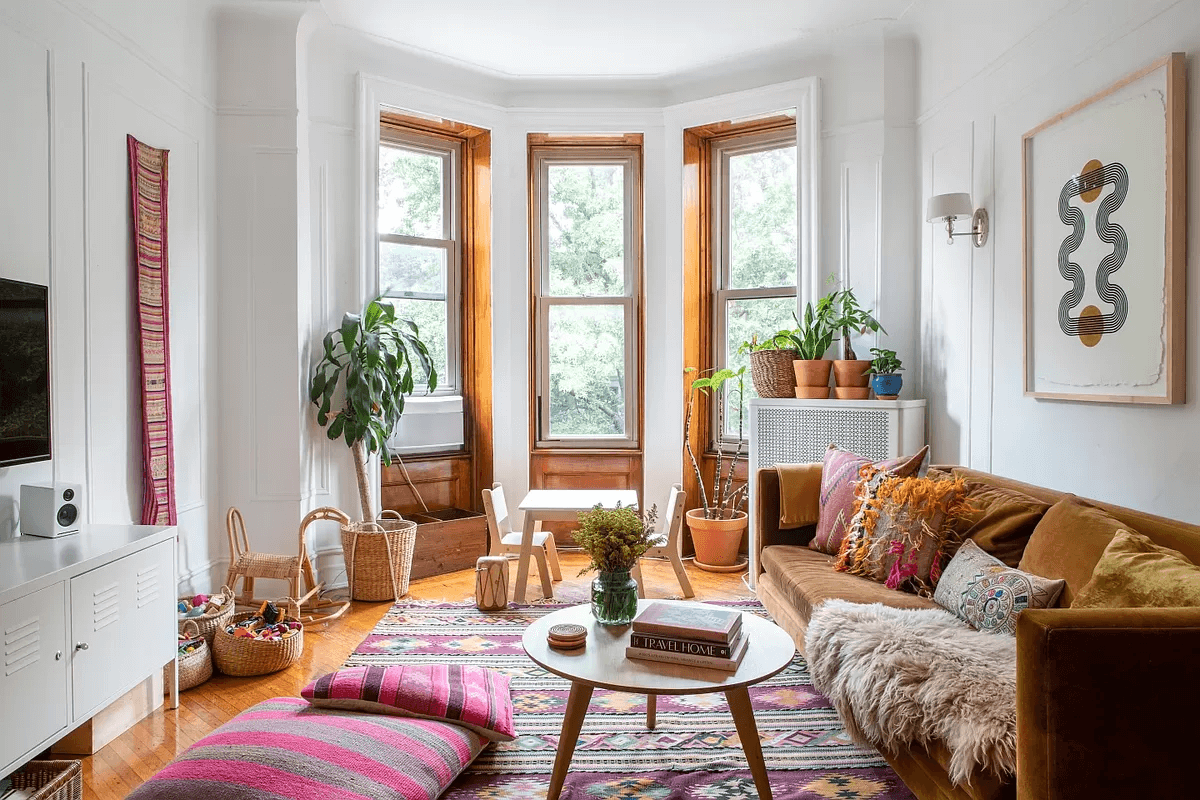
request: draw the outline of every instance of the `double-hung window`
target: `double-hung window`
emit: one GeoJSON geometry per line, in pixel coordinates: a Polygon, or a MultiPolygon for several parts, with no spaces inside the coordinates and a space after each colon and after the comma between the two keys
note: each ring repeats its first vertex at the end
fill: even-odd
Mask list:
{"type": "Polygon", "coordinates": [[[796,326],[793,315],[797,308],[797,176],[795,131],[793,127],[782,131],[737,136],[713,142],[711,158],[713,215],[713,363],[717,369],[747,367],[741,407],[731,382],[724,393],[723,429],[719,429],[717,408],[714,403],[712,425],[714,445],[724,447],[737,444],[739,433],[739,414],[746,415],[749,399],[756,396],[749,375],[749,356],[737,352],[742,342],[796,326]]]}
{"type": "MultiPolygon", "coordinates": [[[[462,154],[460,143],[414,133],[385,132],[379,147],[377,276],[380,293],[391,300],[399,316],[413,320],[419,328],[419,336],[428,346],[438,377],[437,394],[461,394],[460,341],[461,292],[459,191],[462,154]]],[[[424,384],[424,371],[414,377],[419,385],[424,384]]]]}
{"type": "Polygon", "coordinates": [[[531,147],[534,309],[535,317],[535,445],[541,447],[632,448],[638,447],[641,265],[641,149],[629,146],[557,146],[550,144],[531,147]]]}

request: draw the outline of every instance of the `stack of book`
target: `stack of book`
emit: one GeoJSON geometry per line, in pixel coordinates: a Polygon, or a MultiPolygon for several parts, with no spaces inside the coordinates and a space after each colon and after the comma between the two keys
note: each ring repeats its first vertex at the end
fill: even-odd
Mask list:
{"type": "Polygon", "coordinates": [[[633,622],[630,643],[626,650],[627,657],[690,666],[736,671],[747,649],[747,640],[743,634],[741,612],[717,608],[700,608],[695,605],[666,602],[651,603],[633,622]]]}

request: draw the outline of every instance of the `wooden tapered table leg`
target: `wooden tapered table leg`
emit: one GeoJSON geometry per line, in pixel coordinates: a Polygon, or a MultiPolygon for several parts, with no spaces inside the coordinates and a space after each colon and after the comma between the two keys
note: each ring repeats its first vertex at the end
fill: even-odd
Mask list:
{"type": "Polygon", "coordinates": [[[532,557],[533,539],[536,526],[536,519],[532,512],[526,510],[524,520],[523,529],[514,594],[514,602],[523,605],[526,601],[526,596],[529,570],[532,557]]]}
{"type": "Polygon", "coordinates": [[[657,695],[647,695],[647,709],[646,722],[648,730],[654,730],[656,726],[656,705],[657,695]]]}
{"type": "Polygon", "coordinates": [[[546,800],[558,800],[566,777],[577,741],[593,691],[592,686],[576,682],[572,682],[566,708],[555,762],[546,800]]]}
{"type": "Polygon", "coordinates": [[[730,710],[757,789],[760,800],[772,800],[772,794],[764,761],[760,741],[749,695],[746,687],[738,687],[725,690],[726,699],[730,710]]]}

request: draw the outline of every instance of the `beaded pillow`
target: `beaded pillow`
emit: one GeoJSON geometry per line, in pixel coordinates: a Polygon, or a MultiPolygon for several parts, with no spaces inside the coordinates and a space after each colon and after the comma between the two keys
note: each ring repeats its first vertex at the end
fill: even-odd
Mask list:
{"type": "Polygon", "coordinates": [[[856,487],[861,479],[864,469],[871,468],[872,473],[881,470],[888,470],[900,477],[923,475],[927,466],[928,445],[915,455],[876,462],[830,445],[824,456],[821,478],[819,517],[815,536],[808,545],[813,549],[833,555],[838,554],[854,513],[856,487]]]}
{"type": "Polygon", "coordinates": [[[515,737],[509,676],[495,670],[483,667],[432,664],[383,667],[350,667],[327,674],[304,687],[300,695],[315,706],[441,720],[461,725],[494,741],[512,741],[515,737]]]}
{"type": "Polygon", "coordinates": [[[276,698],[256,704],[199,740],[130,795],[127,800],[278,800],[282,798],[355,798],[359,800],[435,800],[489,743],[485,738],[457,724],[313,707],[299,698],[276,698]]]}
{"type": "Polygon", "coordinates": [[[968,539],[945,569],[933,596],[934,601],[980,631],[1015,635],[1017,618],[1025,608],[1045,608],[1053,606],[1066,585],[1066,581],[1043,578],[1006,565],[968,539]]]}

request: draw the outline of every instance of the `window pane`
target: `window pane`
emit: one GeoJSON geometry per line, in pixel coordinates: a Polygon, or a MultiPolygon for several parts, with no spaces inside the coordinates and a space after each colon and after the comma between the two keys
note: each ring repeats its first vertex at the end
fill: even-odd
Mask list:
{"type": "Polygon", "coordinates": [[[380,146],[379,163],[378,208],[378,232],[431,238],[446,238],[443,223],[443,157],[392,146],[380,146]]]}
{"type": "Polygon", "coordinates": [[[797,227],[796,150],[794,146],[729,157],[729,226],[730,288],[748,288],[790,286],[796,285],[797,259],[797,227]]]}
{"type": "Polygon", "coordinates": [[[446,294],[447,252],[444,248],[380,242],[379,260],[380,284],[381,293],[389,295],[401,295],[405,293],[446,294]]]}
{"type": "MultiPolygon", "coordinates": [[[[410,319],[417,325],[419,338],[425,343],[439,377],[439,386],[444,383],[449,384],[450,379],[447,366],[448,336],[447,305],[445,300],[425,300],[405,298],[389,298],[393,304],[399,317],[410,319]]],[[[419,362],[414,359],[414,379],[418,385],[415,394],[424,394],[427,377],[419,362]]]]}
{"type": "Polygon", "coordinates": [[[549,294],[556,296],[619,296],[625,294],[624,235],[624,174],[622,165],[567,165],[549,167],[549,203],[546,224],[549,241],[549,294]]]}
{"type": "MultiPolygon", "coordinates": [[[[749,356],[736,354],[740,344],[756,335],[760,340],[782,329],[795,327],[792,315],[796,309],[796,298],[790,297],[779,297],[730,300],[726,302],[726,339],[725,364],[734,370],[746,366],[742,410],[748,427],[748,400],[757,396],[750,378],[749,356]]],[[[735,384],[727,383],[729,390],[725,394],[725,438],[738,438],[738,408],[735,384]]],[[[748,428],[744,428],[743,437],[748,436],[748,428]]]]}
{"type": "Polygon", "coordinates": [[[625,307],[617,305],[608,306],[552,305],[549,310],[549,374],[550,436],[624,436],[625,432],[625,307]]]}

